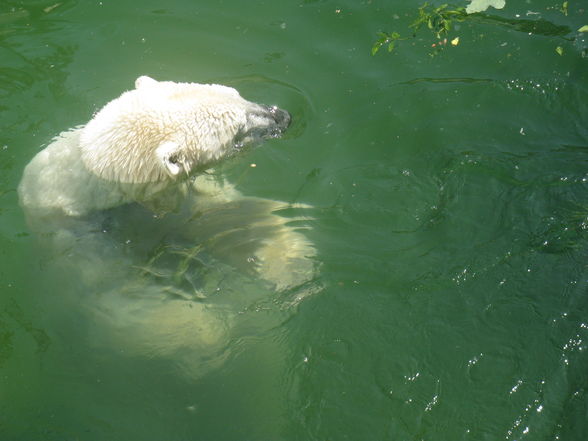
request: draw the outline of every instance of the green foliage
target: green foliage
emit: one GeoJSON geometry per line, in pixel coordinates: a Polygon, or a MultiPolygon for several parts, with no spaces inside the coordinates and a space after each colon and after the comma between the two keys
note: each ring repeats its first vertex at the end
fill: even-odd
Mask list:
{"type": "MultiPolygon", "coordinates": [[[[440,38],[451,30],[454,22],[459,22],[465,20],[467,15],[464,7],[451,7],[447,3],[437,7],[431,6],[425,2],[419,9],[419,15],[409,26],[413,31],[413,38],[421,28],[425,26],[435,34],[437,38],[440,38]]],[[[378,32],[378,38],[373,45],[371,51],[372,55],[376,54],[382,46],[387,46],[388,52],[392,52],[396,46],[396,42],[407,38],[402,36],[397,32],[378,32]]]]}
{"type": "Polygon", "coordinates": [[[419,29],[425,25],[433,32],[436,34],[437,38],[441,38],[442,35],[446,34],[451,30],[453,21],[463,21],[467,16],[465,8],[459,8],[451,9],[448,4],[444,4],[438,7],[430,7],[427,2],[419,8],[419,16],[409,27],[413,29],[415,34],[419,29]]]}
{"type": "MultiPolygon", "coordinates": [[[[425,26],[440,40],[430,45],[434,48],[432,56],[450,45],[456,47],[459,43],[459,36],[449,41],[447,37],[456,22],[462,22],[466,20],[473,22],[497,25],[534,35],[555,36],[573,42],[573,38],[565,37],[572,31],[568,26],[558,25],[542,19],[531,20],[527,19],[512,19],[491,15],[487,15],[483,12],[490,7],[500,9],[505,6],[505,0],[471,0],[467,7],[456,7],[445,4],[434,6],[424,3],[418,10],[418,17],[408,26],[413,32],[413,38],[425,26]]],[[[389,53],[397,47],[397,41],[408,39],[397,32],[378,32],[378,38],[374,43],[371,50],[372,55],[376,54],[382,46],[386,46],[389,53]]],[[[567,16],[569,12],[569,1],[564,1],[558,9],[567,16]]],[[[577,29],[581,33],[588,32],[588,24],[577,29]]],[[[561,56],[564,52],[563,47],[558,46],[555,52],[561,56]]]]}
{"type": "Polygon", "coordinates": [[[381,47],[387,45],[388,52],[394,51],[396,41],[402,39],[399,33],[395,32],[390,33],[382,32],[378,32],[378,38],[372,47],[371,51],[372,55],[375,55],[381,47]]]}

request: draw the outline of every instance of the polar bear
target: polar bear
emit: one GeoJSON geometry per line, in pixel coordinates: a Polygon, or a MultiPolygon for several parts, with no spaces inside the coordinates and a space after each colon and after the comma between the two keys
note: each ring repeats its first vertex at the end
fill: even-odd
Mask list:
{"type": "MultiPolygon", "coordinates": [[[[176,210],[190,196],[193,211],[231,201],[242,200],[241,195],[229,184],[199,173],[248,146],[266,139],[279,137],[290,124],[290,114],[275,106],[264,106],[243,99],[235,89],[220,85],[157,81],[144,75],[135,81],[135,89],[124,93],[103,107],[87,125],[62,133],[26,166],[18,191],[20,202],[33,229],[40,232],[65,234],[63,225],[70,225],[90,214],[134,202],[144,205],[159,214],[176,210]]],[[[265,273],[275,272],[286,248],[262,246],[257,253],[268,269],[265,273]]],[[[290,242],[293,257],[313,252],[307,241],[296,234],[290,242]]],[[[264,212],[269,213],[286,207],[275,202],[254,200],[264,212]]],[[[259,222],[284,224],[278,216],[271,216],[259,222]]],[[[285,228],[277,236],[295,232],[285,228]]],[[[274,237],[268,236],[265,241],[267,245],[274,237]]],[[[279,276],[271,275],[276,283],[279,276]]]]}
{"type": "Polygon", "coordinates": [[[48,147],[37,155],[26,168],[19,189],[20,202],[27,212],[78,216],[132,202],[149,203],[154,196],[196,172],[205,170],[219,160],[226,158],[246,145],[262,139],[280,136],[290,123],[290,115],[276,106],[264,106],[244,100],[234,88],[212,84],[178,83],[169,81],[159,82],[147,76],[140,76],[135,83],[135,89],[124,93],[101,109],[87,125],[62,134],[48,147]]]}
{"type": "MultiPolygon", "coordinates": [[[[224,291],[248,285],[253,275],[275,292],[296,292],[299,299],[311,291],[304,288],[315,276],[315,248],[303,233],[308,206],[244,196],[232,185],[208,169],[249,146],[270,138],[279,138],[290,124],[290,113],[275,106],[267,106],[245,100],[235,89],[221,85],[157,81],[144,75],[135,81],[135,88],[108,103],[85,125],[61,133],[26,166],[17,191],[30,228],[49,241],[49,252],[69,274],[78,274],[83,290],[89,287],[97,291],[97,302],[88,307],[93,321],[102,321],[101,335],[109,335],[132,353],[189,353],[188,348],[205,355],[219,350],[236,310],[246,308],[240,295],[238,307],[206,305],[206,301],[230,278],[232,285],[224,291]],[[209,275],[222,272],[222,278],[209,275]]],[[[193,370],[194,358],[185,361],[193,370]]]]}

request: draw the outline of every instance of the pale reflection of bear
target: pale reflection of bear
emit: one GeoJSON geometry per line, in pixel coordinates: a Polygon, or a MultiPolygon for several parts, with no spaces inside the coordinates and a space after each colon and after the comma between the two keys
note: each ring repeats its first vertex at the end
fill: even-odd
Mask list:
{"type": "Polygon", "coordinates": [[[84,301],[73,301],[96,329],[88,333],[92,344],[117,347],[129,354],[152,357],[169,357],[184,365],[187,375],[197,377],[223,360],[230,337],[237,327],[255,329],[255,321],[242,312],[280,297],[281,309],[316,291],[316,250],[304,233],[309,223],[308,206],[244,196],[235,187],[209,168],[246,147],[283,134],[290,122],[290,115],[278,107],[261,105],[244,100],[235,89],[218,85],[160,82],[144,76],[137,79],[134,89],[107,104],[87,125],[61,133],[27,165],[17,192],[28,222],[46,248],[51,264],[78,280],[78,288],[71,291],[72,298],[84,289],[84,301]]]}

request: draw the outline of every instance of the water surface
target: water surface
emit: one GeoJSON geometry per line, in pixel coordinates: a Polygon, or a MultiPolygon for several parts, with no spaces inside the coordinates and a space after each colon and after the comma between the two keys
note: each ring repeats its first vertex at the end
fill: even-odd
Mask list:
{"type": "MultiPolygon", "coordinates": [[[[491,20],[464,22],[453,33],[461,42],[438,52],[430,46],[439,41],[424,29],[390,53],[369,54],[378,30],[406,32],[421,3],[396,1],[196,2],[35,0],[29,2],[7,1],[0,5],[0,415],[0,439],[13,440],[444,440],[582,440],[588,438],[588,362],[587,241],[588,64],[585,37],[577,31],[588,19],[578,2],[571,2],[567,17],[549,1],[511,2],[491,20]],[[248,100],[278,104],[291,112],[295,121],[288,135],[229,161],[219,170],[246,195],[307,205],[304,235],[315,245],[319,275],[301,291],[276,293],[221,260],[213,260],[217,269],[197,281],[207,293],[222,285],[224,296],[196,302],[210,318],[185,354],[200,354],[195,359],[167,353],[165,343],[154,353],[135,352],[119,343],[125,339],[92,315],[95,298],[107,298],[114,309],[120,286],[130,287],[113,272],[99,272],[93,283],[52,264],[61,257],[40,249],[37,238],[26,226],[15,191],[25,164],[59,132],[86,122],[96,110],[128,88],[142,73],[164,80],[223,83],[237,87],[248,100]],[[231,331],[219,344],[201,337],[217,326],[231,331]],[[527,19],[547,22],[529,31],[527,19]]],[[[125,218],[133,220],[134,244],[147,248],[152,223],[137,209],[125,218]]],[[[140,310],[153,278],[133,287],[140,310]]],[[[126,316],[118,310],[106,316],[118,325],[126,316]]],[[[154,340],[164,324],[154,319],[154,340]]]]}

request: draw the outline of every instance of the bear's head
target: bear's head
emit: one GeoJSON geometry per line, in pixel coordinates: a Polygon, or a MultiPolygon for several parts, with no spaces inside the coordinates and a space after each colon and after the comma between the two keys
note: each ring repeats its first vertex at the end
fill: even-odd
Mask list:
{"type": "Polygon", "coordinates": [[[89,171],[103,179],[120,183],[138,184],[169,181],[190,175],[193,171],[206,169],[216,161],[231,155],[245,146],[266,139],[280,136],[290,123],[290,115],[279,107],[261,105],[243,99],[235,89],[221,85],[188,83],[160,82],[146,76],[140,76],[135,83],[135,89],[124,93],[101,109],[83,129],[80,138],[81,157],[85,166],[89,171]]]}

